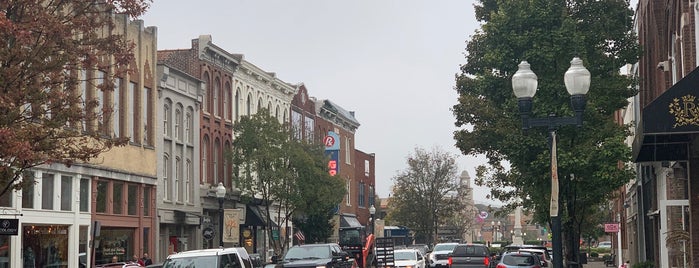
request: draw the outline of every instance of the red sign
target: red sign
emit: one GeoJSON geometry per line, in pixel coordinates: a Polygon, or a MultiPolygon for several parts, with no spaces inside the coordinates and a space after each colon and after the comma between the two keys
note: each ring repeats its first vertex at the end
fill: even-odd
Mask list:
{"type": "Polygon", "coordinates": [[[606,234],[607,233],[618,233],[620,228],[618,223],[605,223],[604,225],[606,234]]]}
{"type": "Polygon", "coordinates": [[[333,147],[333,146],[335,143],[335,138],[332,136],[329,135],[325,136],[325,137],[323,142],[325,146],[326,147],[333,147]]]}

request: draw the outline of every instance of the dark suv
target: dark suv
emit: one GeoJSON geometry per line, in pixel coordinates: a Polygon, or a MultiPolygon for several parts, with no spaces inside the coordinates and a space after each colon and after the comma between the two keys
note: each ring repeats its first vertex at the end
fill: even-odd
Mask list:
{"type": "Polygon", "coordinates": [[[449,257],[448,263],[450,268],[487,268],[491,267],[491,256],[489,250],[487,246],[482,244],[458,244],[453,250],[449,257]]]}
{"type": "Polygon", "coordinates": [[[332,268],[351,268],[354,262],[346,252],[341,250],[339,244],[329,243],[327,244],[316,244],[300,245],[294,246],[289,249],[280,263],[275,266],[278,268],[315,268],[319,267],[332,268]]]}

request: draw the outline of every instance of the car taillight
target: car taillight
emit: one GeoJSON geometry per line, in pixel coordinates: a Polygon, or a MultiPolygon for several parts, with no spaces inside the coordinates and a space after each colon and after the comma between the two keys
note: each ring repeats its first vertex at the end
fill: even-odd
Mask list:
{"type": "Polygon", "coordinates": [[[485,257],[484,260],[484,264],[485,266],[489,266],[490,262],[490,261],[489,257],[485,257]]]}
{"type": "Polygon", "coordinates": [[[506,265],[505,265],[501,263],[497,265],[496,268],[506,268],[506,265]]]}
{"type": "Polygon", "coordinates": [[[449,257],[448,260],[448,266],[451,266],[452,264],[452,257],[449,257]]]}

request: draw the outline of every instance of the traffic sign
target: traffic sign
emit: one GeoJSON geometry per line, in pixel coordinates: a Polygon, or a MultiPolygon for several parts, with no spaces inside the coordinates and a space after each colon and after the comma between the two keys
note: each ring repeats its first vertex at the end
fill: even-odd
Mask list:
{"type": "Polygon", "coordinates": [[[619,223],[605,223],[604,225],[606,234],[607,233],[615,233],[619,232],[620,226],[619,228],[619,223]]]}

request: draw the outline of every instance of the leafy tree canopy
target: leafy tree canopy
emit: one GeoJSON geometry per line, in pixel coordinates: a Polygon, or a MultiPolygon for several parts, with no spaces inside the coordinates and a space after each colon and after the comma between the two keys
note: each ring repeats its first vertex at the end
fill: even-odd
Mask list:
{"type": "Polygon", "coordinates": [[[563,83],[563,76],[574,56],[580,57],[592,76],[583,128],[572,126],[558,128],[558,171],[560,175],[563,207],[576,213],[563,213],[565,222],[581,224],[585,208],[609,200],[615,190],[633,177],[633,169],[619,164],[630,162],[630,148],[623,142],[629,134],[628,127],[614,122],[614,113],[626,107],[629,98],[635,94],[630,78],[619,74],[619,69],[626,64],[637,62],[640,52],[632,27],[633,12],[625,1],[543,0],[520,1],[482,0],[476,6],[476,15],[482,26],[467,43],[467,62],[461,66],[462,73],[457,79],[458,103],[453,108],[457,126],[462,128],[454,133],[457,147],[466,155],[486,155],[488,163],[477,168],[476,184],[491,187],[491,196],[507,203],[511,209],[521,200],[524,207],[534,212],[535,220],[541,223],[547,222],[551,189],[550,179],[551,157],[546,128],[530,129],[527,134],[522,132],[517,100],[512,92],[511,79],[520,61],[527,60],[538,77],[538,91],[533,100],[533,117],[545,117],[551,114],[559,116],[572,116],[569,96],[563,83]]]}
{"type": "MultiPolygon", "coordinates": [[[[264,108],[256,114],[242,117],[235,125],[236,135],[229,157],[234,165],[233,176],[235,184],[250,201],[266,202],[264,216],[267,222],[267,230],[271,230],[273,219],[279,219],[278,224],[291,222],[294,214],[317,220],[324,217],[326,226],[332,226],[330,211],[340,203],[345,191],[342,180],[338,177],[329,176],[327,160],[322,146],[301,140],[293,139],[289,128],[282,124],[264,108]]],[[[278,253],[283,252],[286,241],[272,241],[278,253]]],[[[311,225],[316,228],[321,223],[315,222],[311,225]]]]}
{"type": "Polygon", "coordinates": [[[97,101],[83,101],[76,89],[80,83],[91,83],[94,78],[79,78],[77,72],[83,70],[108,70],[110,76],[99,90],[106,90],[113,87],[112,77],[120,71],[125,72],[133,58],[133,45],[122,36],[110,33],[115,24],[110,13],[123,13],[133,18],[142,15],[149,6],[150,0],[59,1],[16,0],[0,1],[0,196],[13,187],[20,188],[21,184],[15,183],[24,170],[38,165],[55,162],[69,165],[76,161],[86,161],[115,146],[125,144],[126,139],[108,139],[94,127],[83,130],[78,127],[82,121],[92,122],[100,117],[102,111],[97,111],[97,101]]]}

